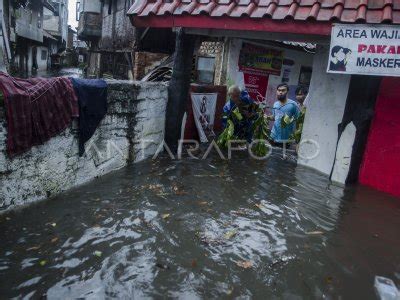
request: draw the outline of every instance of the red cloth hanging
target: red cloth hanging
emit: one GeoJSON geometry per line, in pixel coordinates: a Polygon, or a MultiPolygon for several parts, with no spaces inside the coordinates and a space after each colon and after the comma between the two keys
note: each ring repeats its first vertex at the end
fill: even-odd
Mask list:
{"type": "Polygon", "coordinates": [[[42,144],[63,131],[70,125],[72,118],[79,116],[78,101],[70,79],[61,77],[49,78],[34,78],[26,79],[14,78],[4,73],[0,72],[0,88],[4,95],[4,99],[7,122],[7,152],[10,157],[20,154],[28,150],[33,146],[42,144]]]}

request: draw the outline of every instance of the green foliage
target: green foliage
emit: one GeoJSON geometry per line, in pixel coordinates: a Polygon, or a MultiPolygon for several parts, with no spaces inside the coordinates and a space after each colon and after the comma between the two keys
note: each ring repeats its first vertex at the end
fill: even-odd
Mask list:
{"type": "Polygon", "coordinates": [[[238,108],[235,108],[229,116],[225,115],[224,118],[227,118],[227,125],[223,132],[220,135],[217,140],[217,145],[223,148],[225,148],[228,146],[228,142],[232,140],[237,140],[238,138],[235,134],[235,129],[234,122],[240,122],[243,118],[238,108]]]}
{"type": "Polygon", "coordinates": [[[288,138],[291,140],[293,140],[297,143],[299,143],[301,139],[303,127],[305,116],[306,110],[307,109],[303,108],[300,113],[298,118],[296,120],[296,128],[292,135],[288,138]]]}
{"type": "MultiPolygon", "coordinates": [[[[227,125],[223,132],[220,134],[217,140],[217,145],[223,148],[227,148],[229,141],[237,139],[237,138],[234,134],[234,123],[232,119],[230,118],[228,118],[227,123],[227,125]]],[[[240,111],[239,114],[241,118],[242,116],[240,115],[240,111]]]]}
{"type": "Polygon", "coordinates": [[[244,118],[243,117],[240,112],[238,108],[235,108],[232,112],[233,115],[236,120],[240,121],[244,118]]]}
{"type": "Polygon", "coordinates": [[[295,117],[289,117],[286,113],[281,119],[281,126],[282,128],[286,128],[289,125],[295,121],[295,117]]]}
{"type": "Polygon", "coordinates": [[[253,140],[259,140],[258,142],[253,145],[252,152],[258,156],[260,157],[265,156],[268,152],[269,147],[268,149],[266,142],[268,140],[270,140],[270,136],[269,123],[268,119],[264,116],[264,112],[262,108],[258,108],[257,111],[257,118],[253,124],[253,140]]]}
{"type": "MultiPolygon", "coordinates": [[[[263,140],[254,144],[252,149],[253,153],[259,156],[264,156],[268,153],[268,148],[265,142],[270,139],[270,133],[268,123],[270,122],[265,118],[263,109],[261,107],[257,107],[254,113],[254,120],[252,128],[254,140],[263,140]]],[[[227,120],[227,125],[223,132],[219,136],[217,140],[217,145],[223,148],[227,148],[229,141],[240,139],[235,134],[235,124],[243,120],[243,117],[238,108],[235,108],[229,116],[224,116],[227,120]]]]}

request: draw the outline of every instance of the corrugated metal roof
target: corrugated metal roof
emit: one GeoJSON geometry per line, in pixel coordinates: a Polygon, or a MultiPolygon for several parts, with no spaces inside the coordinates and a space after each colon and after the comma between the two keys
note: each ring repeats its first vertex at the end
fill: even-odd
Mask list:
{"type": "Polygon", "coordinates": [[[362,23],[368,23],[375,24],[379,23],[400,24],[400,0],[136,0],[128,13],[134,17],[144,18],[155,16],[182,16],[186,15],[195,16],[205,15],[214,18],[223,17],[260,19],[267,18],[274,20],[314,21],[327,22],[362,23]]]}

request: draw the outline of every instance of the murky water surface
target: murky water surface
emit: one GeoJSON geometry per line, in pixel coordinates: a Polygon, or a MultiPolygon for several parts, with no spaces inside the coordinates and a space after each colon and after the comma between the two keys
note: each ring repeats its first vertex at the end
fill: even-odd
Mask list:
{"type": "Polygon", "coordinates": [[[253,160],[237,155],[236,159],[228,162],[217,159],[172,161],[168,159],[144,162],[131,166],[52,199],[19,211],[0,215],[0,298],[39,298],[46,295],[49,299],[78,298],[94,299],[111,298],[135,299],[156,298],[206,299],[210,298],[299,299],[327,298],[332,299],[374,299],[373,280],[375,275],[387,276],[400,284],[400,200],[364,187],[341,188],[331,185],[325,177],[315,172],[299,167],[277,155],[263,162],[253,160]]]}
{"type": "Polygon", "coordinates": [[[32,73],[33,72],[27,73],[29,74],[24,73],[14,75],[17,77],[23,78],[40,77],[48,78],[49,77],[70,77],[79,78],[83,77],[83,74],[82,69],[78,68],[68,67],[70,68],[66,68],[58,69],[41,71],[32,73]]]}

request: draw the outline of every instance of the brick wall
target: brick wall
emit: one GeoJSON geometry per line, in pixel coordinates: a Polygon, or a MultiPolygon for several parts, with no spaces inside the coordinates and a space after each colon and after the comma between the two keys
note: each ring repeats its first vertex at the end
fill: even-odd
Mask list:
{"type": "Polygon", "coordinates": [[[160,53],[142,52],[136,52],[135,55],[134,74],[134,78],[135,80],[139,80],[143,78],[147,73],[159,65],[161,61],[163,61],[169,55],[160,53]]]}

